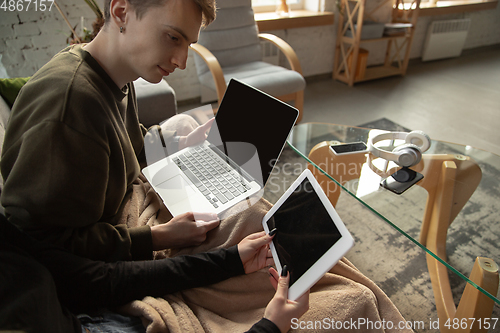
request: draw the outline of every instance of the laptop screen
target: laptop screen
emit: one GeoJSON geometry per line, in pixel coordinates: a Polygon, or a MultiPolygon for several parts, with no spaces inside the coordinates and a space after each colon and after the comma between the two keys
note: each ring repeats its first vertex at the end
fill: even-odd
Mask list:
{"type": "Polygon", "coordinates": [[[298,116],[298,110],[283,102],[239,81],[232,79],[229,84],[216,116],[216,120],[212,126],[207,139],[209,143],[215,146],[248,173],[262,186],[266,183],[292,129],[298,116]]]}

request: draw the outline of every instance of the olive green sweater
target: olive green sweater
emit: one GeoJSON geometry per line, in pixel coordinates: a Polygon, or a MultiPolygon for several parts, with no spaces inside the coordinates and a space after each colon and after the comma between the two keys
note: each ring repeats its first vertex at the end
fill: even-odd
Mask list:
{"type": "Polygon", "coordinates": [[[75,253],[89,258],[108,261],[152,258],[151,230],[147,226],[129,229],[122,225],[116,225],[133,183],[140,173],[139,157],[143,149],[146,130],[139,122],[134,88],[131,82],[121,90],[92,56],[80,46],[71,46],[60,52],[34,75],[21,91],[13,107],[6,133],[1,160],[1,172],[5,182],[1,195],[1,202],[11,222],[33,236],[64,247],[75,253]]]}

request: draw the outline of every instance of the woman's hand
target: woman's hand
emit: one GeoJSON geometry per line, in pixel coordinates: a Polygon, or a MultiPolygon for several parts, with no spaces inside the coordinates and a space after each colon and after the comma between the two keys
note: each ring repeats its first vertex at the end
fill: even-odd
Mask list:
{"type": "Polygon", "coordinates": [[[307,292],[295,301],[288,300],[288,289],[290,276],[284,266],[282,273],[287,274],[284,276],[279,276],[277,272],[274,268],[269,268],[270,280],[276,290],[275,295],[266,308],[264,315],[265,318],[271,321],[279,328],[282,333],[287,332],[290,328],[292,319],[301,317],[309,308],[309,290],[307,292]]]}
{"type": "Polygon", "coordinates": [[[169,248],[179,248],[199,245],[206,240],[206,233],[219,225],[220,221],[217,216],[217,214],[211,213],[194,213],[190,212],[179,215],[171,219],[169,222],[151,227],[153,246],[153,250],[157,251],[169,248]]]}
{"type": "Polygon", "coordinates": [[[274,264],[269,245],[273,237],[263,231],[252,234],[243,239],[238,245],[238,251],[246,273],[247,274],[257,271],[263,268],[274,264]]]}

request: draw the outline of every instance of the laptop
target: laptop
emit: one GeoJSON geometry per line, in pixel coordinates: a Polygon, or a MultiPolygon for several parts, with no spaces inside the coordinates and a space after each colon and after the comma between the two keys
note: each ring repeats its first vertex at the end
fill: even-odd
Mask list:
{"type": "Polygon", "coordinates": [[[297,109],[269,95],[235,79],[231,79],[206,140],[197,146],[188,147],[166,157],[144,168],[143,173],[173,216],[188,212],[211,212],[219,214],[239,202],[257,194],[265,185],[295,123],[299,113],[297,109]]]}

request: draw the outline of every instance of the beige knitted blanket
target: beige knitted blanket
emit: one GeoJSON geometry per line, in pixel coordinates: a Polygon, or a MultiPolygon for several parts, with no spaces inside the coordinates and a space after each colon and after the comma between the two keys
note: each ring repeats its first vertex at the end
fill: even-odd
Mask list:
{"type": "MultiPolygon", "coordinates": [[[[267,269],[252,274],[235,277],[208,287],[192,289],[158,298],[149,297],[129,303],[123,309],[126,313],[142,317],[148,333],[157,332],[185,333],[190,332],[244,332],[261,319],[265,308],[275,292],[269,280],[267,269]]],[[[323,332],[328,331],[351,332],[411,332],[411,330],[401,329],[404,325],[404,319],[391,301],[373,282],[354,267],[345,257],[311,289],[309,310],[302,318],[292,321],[292,331],[323,332]]],[[[219,227],[209,232],[206,242],[197,247],[171,250],[167,253],[156,253],[157,258],[176,255],[196,253],[234,245],[247,235],[262,230],[261,220],[271,206],[266,200],[259,200],[248,209],[242,211],[237,207],[223,216],[219,227]]],[[[136,183],[124,220],[130,227],[146,224],[152,225],[169,220],[169,215],[157,196],[145,180],[141,177],[136,183]]],[[[248,203],[243,201],[240,206],[248,203]]]]}

